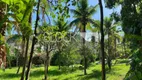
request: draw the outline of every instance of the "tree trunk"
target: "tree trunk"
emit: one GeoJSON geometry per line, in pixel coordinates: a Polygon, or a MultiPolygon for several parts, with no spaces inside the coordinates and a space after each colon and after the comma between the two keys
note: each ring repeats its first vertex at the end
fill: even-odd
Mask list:
{"type": "Polygon", "coordinates": [[[108,54],[107,63],[110,71],[111,69],[111,56],[112,54],[110,46],[111,46],[110,41],[111,43],[110,38],[110,30],[108,30],[108,54]]]}
{"type": "MultiPolygon", "coordinates": [[[[101,58],[102,54],[100,54],[101,52],[101,48],[99,47],[98,52],[98,57],[101,63],[101,58]]],[[[100,35],[98,31],[98,47],[99,46],[101,46],[99,44],[101,44],[100,35]]]]}
{"type": "Polygon", "coordinates": [[[82,32],[83,36],[83,39],[82,37],[83,42],[83,46],[84,50],[83,48],[84,52],[83,50],[84,62],[84,75],[87,75],[87,70],[86,72],[87,66],[87,60],[85,48],[85,36],[86,32],[85,34],[86,30],[86,24],[84,22],[83,27],[83,32],[82,30],[83,34],[82,32]]]}
{"type": "Polygon", "coordinates": [[[101,20],[100,18],[101,22],[100,25],[101,39],[101,46],[102,60],[102,80],[106,80],[105,66],[105,59],[104,46],[104,36],[103,23],[103,18],[104,20],[103,16],[104,18],[103,13],[103,9],[102,0],[99,0],[100,10],[101,20]]]}
{"type": "MultiPolygon", "coordinates": [[[[20,60],[19,60],[21,55],[23,56],[21,57],[24,57],[25,49],[25,38],[26,37],[22,36],[22,40],[21,47],[22,51],[20,55],[19,53],[18,57],[18,63],[17,61],[18,65],[17,73],[15,74],[19,74],[21,64],[19,64],[20,62],[19,61],[22,61],[20,60]]],[[[24,64],[23,63],[23,65],[24,65],[24,64]]]]}
{"type": "Polygon", "coordinates": [[[126,46],[126,40],[125,38],[123,43],[124,49],[124,56],[126,57],[127,52],[126,51],[127,47],[126,46]]]}
{"type": "Polygon", "coordinates": [[[45,76],[44,80],[48,80],[48,74],[46,73],[48,73],[49,61],[49,53],[48,50],[46,54],[45,67],[45,76]]]}
{"type": "Polygon", "coordinates": [[[27,40],[26,46],[26,50],[24,58],[24,61],[23,68],[21,76],[21,80],[24,80],[25,72],[27,60],[28,55],[27,57],[28,51],[29,41],[29,37],[27,40]]]}
{"type": "Polygon", "coordinates": [[[20,68],[20,66],[18,66],[18,68],[16,74],[19,74],[20,68]]]}
{"type": "Polygon", "coordinates": [[[58,68],[60,71],[61,67],[61,58],[60,60],[61,55],[61,51],[59,49],[58,61],[58,66],[59,64],[58,68]]]}
{"type": "MultiPolygon", "coordinates": [[[[24,80],[26,67],[28,55],[29,43],[29,36],[25,39],[27,40],[26,47],[26,51],[24,55],[24,61],[23,68],[21,76],[21,80],[24,80]]],[[[29,18],[29,22],[31,25],[31,15],[33,14],[30,14],[29,18]]]]}
{"type": "Polygon", "coordinates": [[[29,80],[30,69],[31,67],[33,55],[34,51],[34,47],[36,43],[37,39],[36,38],[37,33],[36,32],[38,24],[39,16],[39,12],[40,0],[38,0],[37,10],[36,14],[37,14],[35,26],[34,35],[36,36],[33,37],[31,50],[30,54],[29,63],[28,61],[28,66],[26,74],[26,80],[29,80]]]}
{"type": "Polygon", "coordinates": [[[116,58],[117,50],[117,40],[115,36],[115,40],[114,45],[115,43],[114,47],[115,45],[114,57],[115,58],[116,58]]]}

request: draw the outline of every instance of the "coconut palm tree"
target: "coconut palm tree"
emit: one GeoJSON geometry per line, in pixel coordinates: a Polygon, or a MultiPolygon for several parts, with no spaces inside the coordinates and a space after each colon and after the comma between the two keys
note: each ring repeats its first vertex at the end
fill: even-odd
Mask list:
{"type": "Polygon", "coordinates": [[[117,34],[116,27],[119,25],[119,22],[114,21],[112,17],[109,18],[108,17],[105,17],[105,19],[104,19],[104,25],[106,29],[106,32],[108,36],[108,44],[107,45],[108,45],[108,57],[107,57],[108,66],[111,71],[111,60],[112,60],[113,54],[112,54],[113,52],[112,52],[113,48],[112,48],[113,46],[111,45],[112,44],[112,42],[114,42],[114,44],[115,46],[114,47],[115,47],[114,52],[115,53],[114,55],[116,54],[116,39],[120,39],[120,36],[117,34]],[[114,41],[113,41],[114,40],[114,41]]]}
{"type": "Polygon", "coordinates": [[[112,26],[113,20],[114,19],[106,17],[104,20],[104,24],[106,28],[106,30],[108,37],[108,56],[107,60],[109,69],[111,69],[111,56],[112,52],[111,51],[110,40],[111,30],[110,30],[112,26]]]}
{"type": "MultiPolygon", "coordinates": [[[[55,20],[55,24],[57,27],[53,30],[56,32],[61,32],[62,34],[63,31],[67,31],[71,28],[70,27],[69,28],[67,24],[69,23],[64,21],[66,20],[62,19],[62,22],[59,18],[56,22],[55,20]]],[[[64,42],[60,41],[62,39],[58,37],[57,36],[58,39],[56,40],[58,40],[56,44],[57,44],[57,48],[59,53],[58,58],[59,70],[61,66],[60,54],[61,55],[63,44],[62,43],[64,42]]]]}
{"type": "MultiPolygon", "coordinates": [[[[93,23],[91,24],[95,25],[95,21],[94,23],[93,19],[91,19],[91,17],[97,10],[97,5],[93,7],[94,6],[89,7],[88,4],[87,0],[82,0],[78,1],[77,9],[76,10],[72,9],[70,10],[74,15],[75,20],[74,20],[69,24],[72,26],[74,24],[80,25],[79,24],[82,26],[78,26],[78,27],[81,33],[82,32],[83,32],[83,36],[84,38],[82,38],[83,44],[83,46],[85,46],[85,34],[84,34],[86,31],[86,25],[90,23],[93,23]]],[[[86,71],[87,65],[86,59],[87,60],[84,52],[84,75],[88,74],[87,73],[86,71]]]]}

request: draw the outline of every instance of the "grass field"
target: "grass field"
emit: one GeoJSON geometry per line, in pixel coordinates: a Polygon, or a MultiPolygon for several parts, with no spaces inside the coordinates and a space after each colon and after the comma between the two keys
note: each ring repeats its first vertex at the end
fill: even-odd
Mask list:
{"type": "MultiPolygon", "coordinates": [[[[67,69],[67,67],[62,67],[61,71],[60,69],[59,71],[57,66],[51,66],[49,67],[48,80],[101,80],[101,65],[91,64],[89,68],[87,70],[88,74],[84,76],[83,74],[83,70],[79,70],[77,67],[77,69],[72,71],[71,69],[67,69]]],[[[112,69],[110,72],[107,68],[106,74],[107,72],[107,80],[124,80],[122,79],[126,76],[125,75],[129,69],[129,65],[128,67],[125,63],[120,63],[122,64],[117,64],[113,66],[112,65],[112,69]]],[[[4,73],[1,69],[0,72],[0,80],[20,80],[20,74],[16,74],[17,68],[18,67],[15,67],[11,69],[6,69],[6,70],[4,73]]],[[[42,67],[32,67],[31,71],[30,80],[42,80],[44,77],[44,68],[42,67]]]]}

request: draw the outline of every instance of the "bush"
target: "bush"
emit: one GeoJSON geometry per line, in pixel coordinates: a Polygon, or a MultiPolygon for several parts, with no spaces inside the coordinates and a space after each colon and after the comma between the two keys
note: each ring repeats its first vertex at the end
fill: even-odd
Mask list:
{"type": "Polygon", "coordinates": [[[44,63],[44,59],[40,56],[42,55],[35,55],[32,60],[32,63],[35,65],[40,65],[44,63]]]}

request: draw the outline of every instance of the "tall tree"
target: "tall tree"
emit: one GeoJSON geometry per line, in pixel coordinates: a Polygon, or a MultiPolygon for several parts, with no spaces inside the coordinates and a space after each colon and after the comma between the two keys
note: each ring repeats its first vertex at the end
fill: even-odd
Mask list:
{"type": "Polygon", "coordinates": [[[111,69],[111,63],[112,57],[114,57],[116,50],[115,52],[116,48],[116,37],[117,37],[119,36],[115,33],[117,32],[116,29],[117,25],[118,27],[118,22],[114,21],[113,18],[114,17],[107,18],[109,17],[105,17],[104,21],[104,25],[106,29],[106,31],[108,38],[108,45],[107,43],[108,47],[108,55],[107,60],[109,69],[111,69]],[[114,42],[114,46],[115,45],[113,48],[112,42],[114,42]],[[112,51],[114,50],[114,55],[112,51]],[[115,46],[115,50],[114,48],[115,46]]]}
{"type": "Polygon", "coordinates": [[[99,0],[100,10],[100,17],[101,15],[100,21],[101,19],[100,25],[101,39],[101,46],[102,60],[102,80],[106,80],[106,76],[105,65],[105,58],[104,45],[104,32],[103,25],[104,21],[103,18],[104,20],[103,9],[102,0],[99,0]]]}
{"type": "Polygon", "coordinates": [[[39,39],[38,43],[43,46],[46,53],[44,61],[44,80],[48,80],[48,68],[50,64],[50,58],[51,56],[50,55],[51,53],[55,48],[54,44],[56,43],[52,42],[54,38],[52,37],[54,37],[53,33],[54,35],[53,30],[54,27],[50,25],[45,24],[41,27],[39,27],[39,33],[42,33],[38,35],[38,41],[39,39]]]}
{"type": "Polygon", "coordinates": [[[107,60],[109,69],[111,69],[111,53],[112,55],[111,47],[111,43],[110,45],[111,41],[110,38],[111,32],[110,28],[111,28],[113,20],[112,18],[107,18],[107,16],[104,20],[104,24],[107,29],[108,41],[108,55],[107,60]]]}
{"type": "Polygon", "coordinates": [[[34,36],[32,41],[32,45],[31,49],[30,56],[28,64],[28,66],[26,74],[26,80],[30,79],[29,78],[31,65],[32,65],[32,60],[34,51],[34,47],[37,41],[37,37],[36,39],[37,34],[37,30],[39,18],[39,13],[40,1],[42,0],[38,0],[37,8],[36,15],[37,15],[36,18],[35,28],[34,32],[34,36]]]}
{"type": "MultiPolygon", "coordinates": [[[[62,17],[62,22],[59,18],[57,21],[56,23],[55,21],[55,26],[56,24],[57,28],[53,30],[58,33],[59,31],[59,34],[63,34],[64,31],[68,31],[70,29],[67,24],[69,22],[65,22],[65,21],[62,17]]],[[[61,68],[61,58],[60,60],[61,53],[63,49],[63,45],[64,47],[62,39],[61,40],[60,36],[57,36],[57,40],[59,41],[56,42],[58,51],[59,53],[58,57],[58,61],[59,69],[61,68]]],[[[60,16],[60,18],[61,18],[61,17],[60,16]]]]}
{"type": "MultiPolygon", "coordinates": [[[[77,9],[76,10],[72,9],[71,12],[74,13],[75,17],[74,15],[74,18],[77,18],[70,23],[71,27],[74,23],[77,24],[81,24],[81,26],[78,26],[80,31],[81,33],[82,31],[83,38],[82,39],[83,45],[81,46],[85,46],[85,39],[86,25],[90,23],[93,23],[91,24],[95,25],[95,21],[94,23],[93,19],[91,19],[91,16],[97,11],[96,7],[97,9],[97,5],[94,7],[89,7],[88,5],[88,1],[86,0],[82,0],[78,1],[77,9]]],[[[88,74],[87,73],[86,71],[87,67],[87,59],[85,55],[86,55],[84,50],[84,75],[88,74]]]]}
{"type": "Polygon", "coordinates": [[[27,27],[30,27],[30,28],[26,28],[25,32],[26,30],[25,34],[26,42],[26,48],[24,56],[24,61],[23,68],[21,76],[21,80],[24,80],[26,67],[28,56],[29,42],[29,38],[31,34],[32,30],[31,30],[31,15],[30,13],[29,20],[29,26],[27,24],[27,27]]]}

